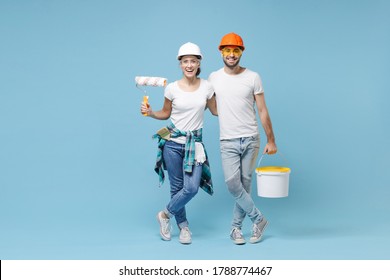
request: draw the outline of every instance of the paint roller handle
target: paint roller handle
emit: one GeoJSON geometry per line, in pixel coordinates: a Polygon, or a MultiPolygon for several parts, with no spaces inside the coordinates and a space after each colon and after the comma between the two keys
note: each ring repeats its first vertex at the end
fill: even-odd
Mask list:
{"type": "Polygon", "coordinates": [[[150,105],[148,101],[149,97],[145,95],[144,97],[143,95],[143,101],[141,107],[141,111],[142,115],[147,116],[149,115],[148,112],[150,108],[150,105]]]}

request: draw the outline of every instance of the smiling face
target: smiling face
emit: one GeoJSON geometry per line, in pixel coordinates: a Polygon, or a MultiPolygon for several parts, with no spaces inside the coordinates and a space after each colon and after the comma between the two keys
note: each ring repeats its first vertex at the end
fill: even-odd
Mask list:
{"type": "Polygon", "coordinates": [[[184,55],[180,60],[180,66],[184,75],[188,78],[192,78],[197,76],[199,74],[198,72],[199,66],[200,68],[200,63],[199,59],[195,56],[191,55],[184,55]]]}
{"type": "Polygon", "coordinates": [[[227,67],[232,68],[236,67],[239,64],[241,56],[242,56],[242,51],[239,47],[235,46],[225,46],[221,51],[221,52],[223,59],[224,62],[227,67]]]}

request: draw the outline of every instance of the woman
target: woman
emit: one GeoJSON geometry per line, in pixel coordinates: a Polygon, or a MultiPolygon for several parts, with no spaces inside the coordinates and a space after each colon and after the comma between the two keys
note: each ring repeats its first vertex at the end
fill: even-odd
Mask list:
{"type": "Polygon", "coordinates": [[[213,192],[210,171],[206,152],[202,142],[203,119],[205,108],[209,108],[213,115],[217,115],[214,91],[208,81],[199,78],[202,55],[199,47],[195,44],[188,42],[180,47],[177,55],[183,74],[181,79],[167,85],[164,95],[165,97],[163,107],[160,111],[153,111],[149,105],[141,104],[141,113],[159,120],[171,119],[170,124],[159,131],[155,136],[159,141],[158,145],[159,151],[155,168],[160,177],[160,185],[164,180],[164,168],[169,174],[171,199],[165,208],[157,214],[157,219],[160,225],[160,234],[162,239],[167,241],[171,239],[171,230],[170,219],[174,216],[180,231],[179,240],[182,244],[190,244],[192,241],[187,219],[185,205],[197,194],[199,186],[211,195],[213,192]]]}

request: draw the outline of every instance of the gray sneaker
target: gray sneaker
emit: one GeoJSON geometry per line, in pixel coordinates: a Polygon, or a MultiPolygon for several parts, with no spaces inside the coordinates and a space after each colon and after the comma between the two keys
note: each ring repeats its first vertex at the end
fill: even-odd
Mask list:
{"type": "Polygon", "coordinates": [[[240,229],[235,227],[236,228],[233,228],[230,234],[230,237],[233,242],[237,245],[241,245],[246,243],[245,239],[244,238],[240,229]]]}
{"type": "Polygon", "coordinates": [[[253,225],[252,231],[252,235],[250,238],[250,243],[257,243],[261,240],[262,236],[262,235],[268,224],[268,222],[266,218],[264,216],[260,223],[254,224],[253,225]]]}
{"type": "Polygon", "coordinates": [[[170,219],[164,218],[163,213],[163,211],[160,211],[157,215],[157,219],[160,225],[160,234],[162,239],[166,241],[172,240],[171,239],[171,230],[170,219]]]}
{"type": "Polygon", "coordinates": [[[180,232],[179,238],[179,242],[183,244],[191,244],[192,240],[191,237],[191,233],[188,227],[185,227],[181,229],[180,232]]]}

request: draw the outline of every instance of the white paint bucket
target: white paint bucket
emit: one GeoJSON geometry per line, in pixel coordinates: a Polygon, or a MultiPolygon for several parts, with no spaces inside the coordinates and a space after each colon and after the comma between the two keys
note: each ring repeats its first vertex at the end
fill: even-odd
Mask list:
{"type": "Polygon", "coordinates": [[[257,178],[257,186],[258,196],[263,197],[272,198],[276,198],[287,197],[289,192],[289,175],[291,171],[289,167],[271,166],[260,167],[256,168],[257,178]]]}

